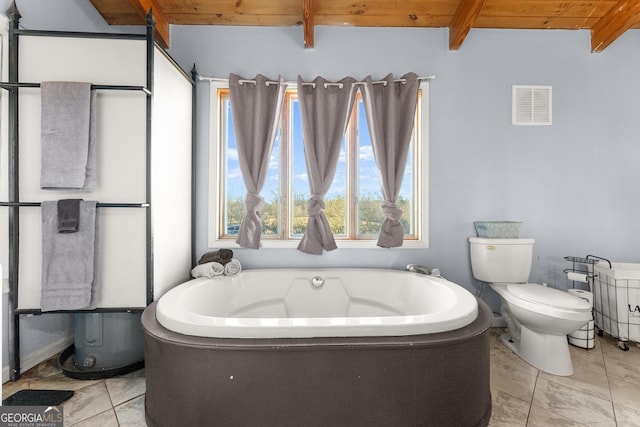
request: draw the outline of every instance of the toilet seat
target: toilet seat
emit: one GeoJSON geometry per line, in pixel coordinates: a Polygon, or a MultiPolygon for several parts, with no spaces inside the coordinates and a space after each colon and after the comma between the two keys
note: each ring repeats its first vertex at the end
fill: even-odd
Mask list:
{"type": "Polygon", "coordinates": [[[560,290],[533,283],[527,283],[525,284],[508,284],[507,289],[513,296],[529,302],[550,306],[561,309],[570,310],[578,312],[587,312],[591,311],[591,305],[585,300],[560,290]]]}

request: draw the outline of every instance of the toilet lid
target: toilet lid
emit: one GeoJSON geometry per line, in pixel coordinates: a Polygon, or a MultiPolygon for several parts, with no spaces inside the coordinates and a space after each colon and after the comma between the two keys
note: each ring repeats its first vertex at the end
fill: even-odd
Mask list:
{"type": "Polygon", "coordinates": [[[528,284],[511,284],[507,287],[509,292],[515,296],[524,300],[547,305],[563,309],[568,309],[578,311],[590,311],[591,307],[588,301],[564,291],[540,285],[541,284],[526,283],[528,284]]]}

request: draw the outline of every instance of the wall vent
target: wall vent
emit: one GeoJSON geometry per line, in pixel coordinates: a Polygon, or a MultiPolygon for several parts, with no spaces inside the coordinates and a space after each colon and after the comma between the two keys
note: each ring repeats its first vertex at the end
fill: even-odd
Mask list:
{"type": "Polygon", "coordinates": [[[552,110],[551,106],[552,94],[552,86],[534,86],[512,85],[512,125],[552,125],[552,110]]]}

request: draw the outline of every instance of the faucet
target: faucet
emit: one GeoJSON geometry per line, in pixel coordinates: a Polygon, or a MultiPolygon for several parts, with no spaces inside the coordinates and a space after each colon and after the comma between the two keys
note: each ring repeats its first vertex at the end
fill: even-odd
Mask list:
{"type": "Polygon", "coordinates": [[[428,275],[431,273],[429,269],[429,268],[426,267],[421,265],[415,264],[408,264],[406,267],[407,270],[411,272],[428,275]]]}
{"type": "Polygon", "coordinates": [[[440,278],[444,277],[441,274],[439,269],[437,268],[430,269],[424,266],[416,264],[408,264],[406,268],[408,271],[421,274],[429,275],[440,278]]]}

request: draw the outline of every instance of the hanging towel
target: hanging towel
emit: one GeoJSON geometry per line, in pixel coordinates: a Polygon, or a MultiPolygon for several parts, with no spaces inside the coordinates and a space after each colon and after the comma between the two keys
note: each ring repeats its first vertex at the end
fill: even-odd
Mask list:
{"type": "Polygon", "coordinates": [[[96,116],[95,112],[96,94],[91,89],[91,84],[82,82],[41,82],[41,180],[40,185],[42,189],[74,189],[88,191],[94,191],[97,186],[96,159],[96,116]]]}
{"type": "Polygon", "coordinates": [[[89,309],[95,308],[99,284],[98,257],[98,218],[96,214],[97,201],[81,201],[79,205],[79,222],[78,231],[74,233],[58,233],[58,214],[56,201],[43,201],[41,206],[42,216],[42,272],[41,295],[41,311],[89,309]]]}
{"type": "Polygon", "coordinates": [[[200,264],[192,269],[191,274],[193,278],[206,277],[210,278],[223,275],[225,270],[224,266],[222,264],[215,262],[207,262],[209,263],[200,264]]]}
{"type": "Polygon", "coordinates": [[[210,262],[216,262],[224,265],[232,259],[233,255],[233,251],[229,249],[219,249],[219,250],[208,252],[202,255],[202,256],[198,262],[198,264],[204,264],[210,262]]]}
{"type": "Polygon", "coordinates": [[[78,232],[79,228],[80,214],[80,205],[81,199],[66,199],[64,200],[59,200],[57,203],[58,229],[58,233],[71,233],[78,232]]]}

